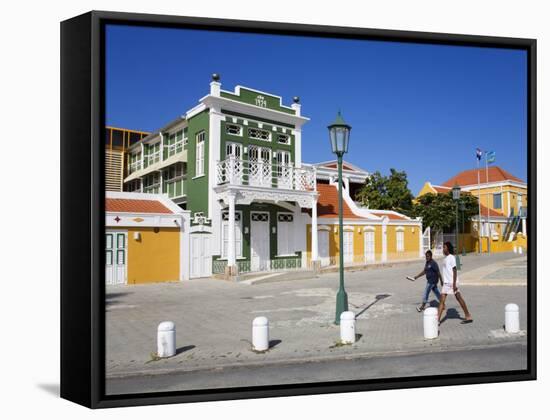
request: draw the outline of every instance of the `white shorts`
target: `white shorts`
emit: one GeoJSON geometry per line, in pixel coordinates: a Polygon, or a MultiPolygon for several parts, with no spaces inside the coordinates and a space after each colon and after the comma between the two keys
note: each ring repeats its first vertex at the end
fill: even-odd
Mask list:
{"type": "MultiPolygon", "coordinates": [[[[455,293],[453,289],[453,284],[451,283],[444,283],[442,287],[441,293],[443,294],[447,294],[454,295],[455,293]]],[[[459,291],[459,287],[458,289],[459,284],[457,281],[457,294],[459,291]]]]}

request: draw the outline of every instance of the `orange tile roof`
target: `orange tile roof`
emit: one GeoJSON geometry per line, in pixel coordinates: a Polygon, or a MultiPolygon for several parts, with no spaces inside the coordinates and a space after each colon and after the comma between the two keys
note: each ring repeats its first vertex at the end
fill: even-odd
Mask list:
{"type": "MultiPolygon", "coordinates": [[[[327,218],[337,218],[339,209],[338,204],[338,191],[335,185],[323,184],[317,183],[317,191],[319,194],[317,209],[318,213],[318,217],[327,218]]],[[[353,212],[344,200],[343,203],[343,218],[350,218],[361,219],[361,217],[353,213],[353,212]]]]}
{"type": "Polygon", "coordinates": [[[489,209],[486,206],[482,205],[481,206],[481,214],[482,218],[485,217],[487,217],[487,211],[489,210],[489,216],[492,217],[505,217],[503,213],[500,212],[493,209],[489,209]]]}
{"type": "Polygon", "coordinates": [[[384,213],[372,212],[372,214],[373,214],[380,217],[387,217],[391,220],[407,220],[407,218],[401,215],[399,215],[391,213],[384,213]]]}
{"type": "MultiPolygon", "coordinates": [[[[492,166],[488,168],[488,177],[489,181],[487,181],[487,173],[485,168],[479,168],[479,178],[481,183],[494,182],[506,181],[506,180],[524,183],[524,181],[512,175],[498,166],[492,166]]],[[[470,169],[462,172],[446,181],[442,186],[452,187],[456,184],[462,186],[477,185],[478,181],[478,169],[470,169]]]]}
{"type": "Polygon", "coordinates": [[[451,187],[440,186],[432,185],[432,188],[438,193],[448,193],[451,189],[451,187]]]}
{"type": "Polygon", "coordinates": [[[107,212],[143,213],[151,213],[172,214],[173,212],[157,200],[134,199],[106,198],[105,206],[107,212]]]}

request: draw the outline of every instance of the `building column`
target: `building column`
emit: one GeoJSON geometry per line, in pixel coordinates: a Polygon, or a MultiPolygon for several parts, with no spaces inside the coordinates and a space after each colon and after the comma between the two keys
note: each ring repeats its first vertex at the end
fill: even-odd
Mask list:
{"type": "Polygon", "coordinates": [[[229,211],[228,218],[228,248],[227,255],[228,275],[236,275],[236,266],[235,243],[235,216],[236,194],[235,192],[229,192],[227,195],[229,211]]]}
{"type": "Polygon", "coordinates": [[[526,218],[522,218],[521,220],[522,224],[522,232],[525,237],[527,236],[527,229],[526,218]]]}
{"type": "Polygon", "coordinates": [[[386,262],[387,260],[387,225],[388,221],[387,217],[383,217],[382,232],[382,257],[381,255],[382,262],[386,262]]]}
{"type": "Polygon", "coordinates": [[[423,228],[421,218],[417,218],[418,221],[419,219],[420,225],[418,226],[419,232],[419,258],[421,258],[424,256],[423,247],[423,228]]]}
{"type": "Polygon", "coordinates": [[[316,271],[320,268],[320,264],[318,254],[318,233],[317,206],[318,198],[314,197],[312,200],[312,223],[311,230],[312,228],[311,235],[311,261],[313,269],[316,271]]]}

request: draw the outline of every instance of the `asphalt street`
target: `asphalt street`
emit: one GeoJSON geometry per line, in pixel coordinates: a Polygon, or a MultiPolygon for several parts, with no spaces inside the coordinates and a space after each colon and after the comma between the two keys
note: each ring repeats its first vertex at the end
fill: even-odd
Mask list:
{"type": "Polygon", "coordinates": [[[518,344],[494,346],[457,351],[429,351],[422,353],[329,360],[310,362],[268,364],[261,366],[228,367],[160,375],[145,375],[112,379],[107,380],[107,394],[172,391],[198,389],[208,389],[316,382],[341,381],[359,379],[367,380],[400,377],[415,377],[436,375],[498,371],[521,370],[526,369],[526,345],[518,344]]]}

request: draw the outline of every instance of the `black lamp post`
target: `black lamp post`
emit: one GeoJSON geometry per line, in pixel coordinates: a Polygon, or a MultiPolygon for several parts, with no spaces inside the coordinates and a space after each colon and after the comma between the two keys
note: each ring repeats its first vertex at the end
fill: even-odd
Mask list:
{"type": "Polygon", "coordinates": [[[452,197],[456,204],[455,227],[455,254],[457,270],[461,270],[460,258],[458,254],[459,253],[458,234],[458,209],[461,189],[459,185],[455,184],[452,189],[452,197]]]}
{"type": "Polygon", "coordinates": [[[349,139],[351,128],[343,119],[339,111],[334,122],[328,126],[330,140],[332,152],[336,154],[338,162],[338,205],[339,227],[339,281],[339,289],[337,293],[336,305],[335,324],[339,325],[341,313],[348,310],[348,303],[347,294],[344,287],[344,261],[343,238],[343,215],[342,211],[343,207],[342,188],[342,166],[343,156],[348,150],[349,139]]]}

